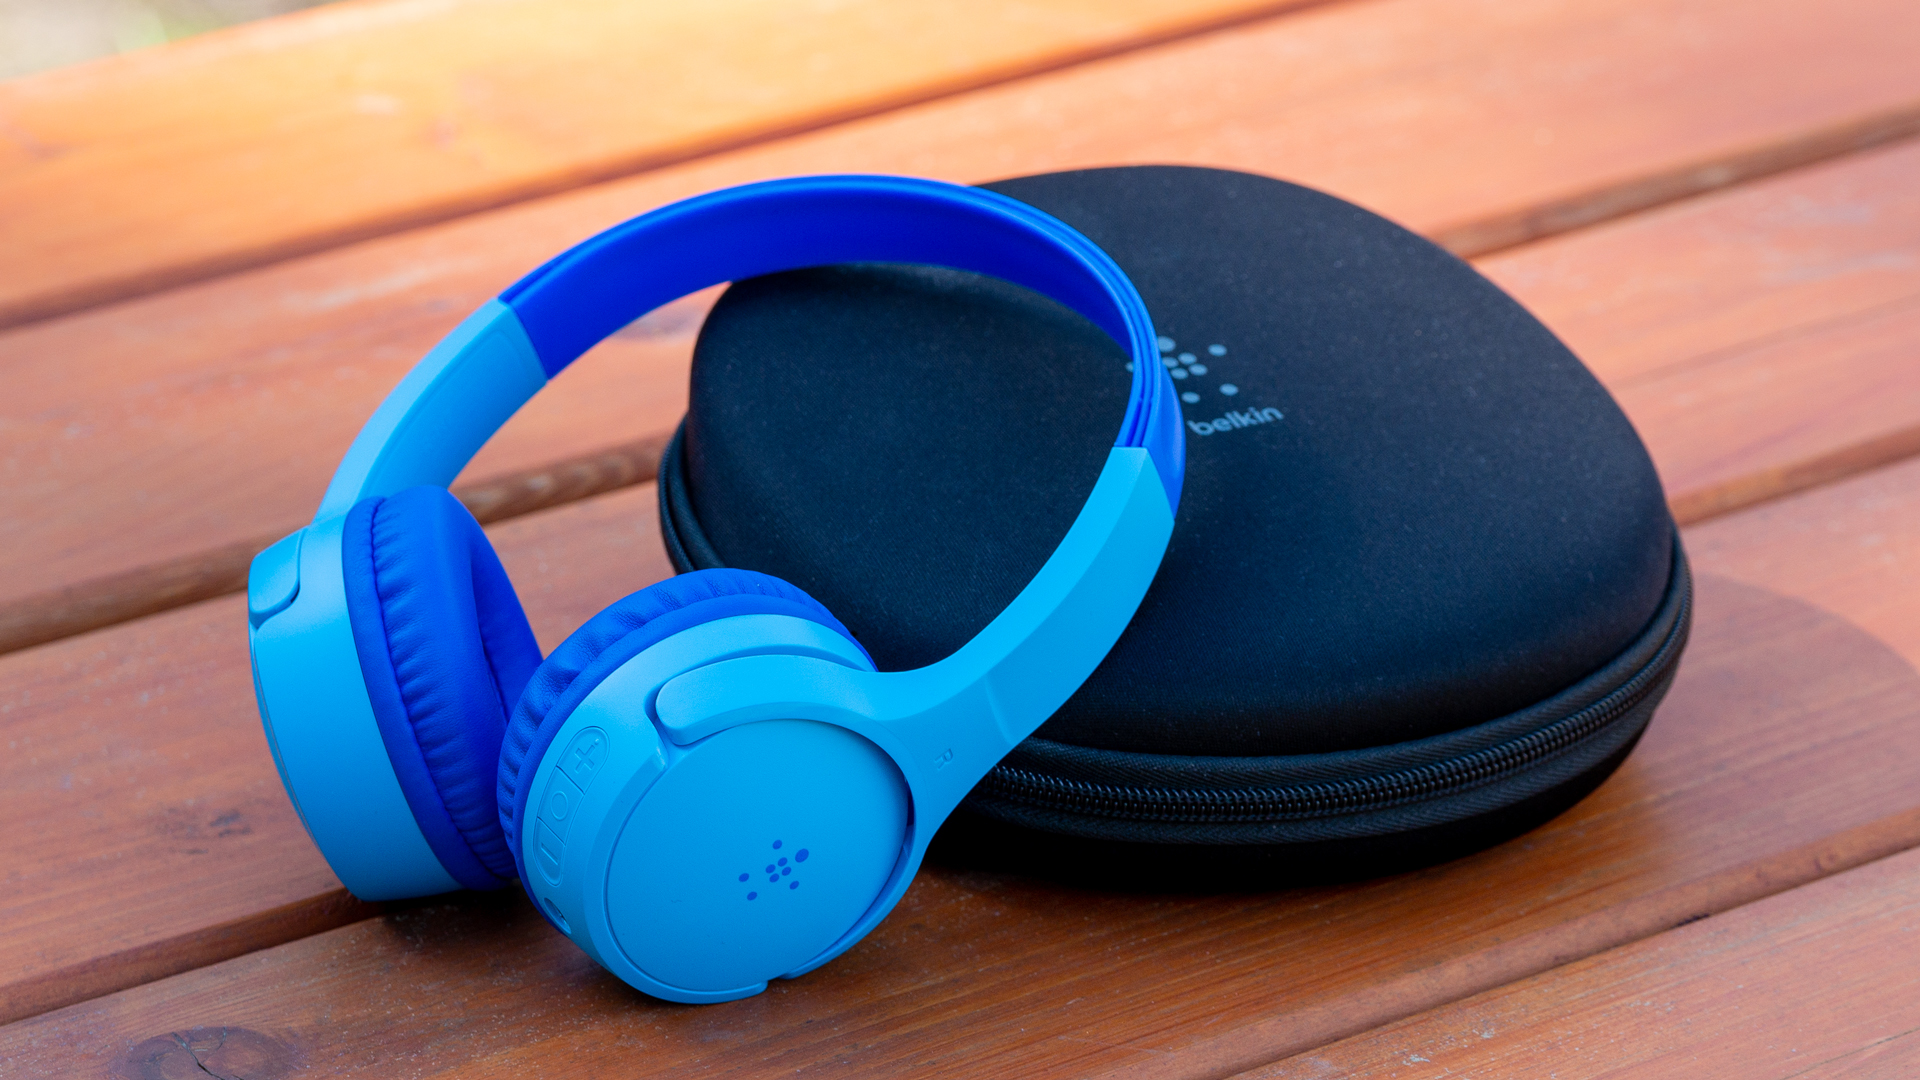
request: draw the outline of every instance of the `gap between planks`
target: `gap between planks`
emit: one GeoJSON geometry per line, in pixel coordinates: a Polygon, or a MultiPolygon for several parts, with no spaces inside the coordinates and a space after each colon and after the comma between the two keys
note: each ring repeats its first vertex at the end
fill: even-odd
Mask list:
{"type": "MultiPolygon", "coordinates": [[[[292,524],[283,530],[32,595],[0,607],[0,654],[245,590],[252,557],[297,527],[292,524]]],[[[483,525],[651,481],[670,433],[659,434],[539,467],[452,487],[453,492],[483,525]]]]}
{"type": "MultiPolygon", "coordinates": [[[[540,174],[488,187],[483,179],[461,192],[389,210],[371,209],[365,218],[348,225],[290,234],[205,255],[103,277],[44,294],[0,299],[0,329],[19,326],[362,241],[784,139],[1093,62],[1224,31],[1344,0],[1268,0],[1195,15],[1173,6],[1156,26],[1152,18],[1105,41],[1057,47],[1036,57],[1008,57],[973,71],[932,75],[923,83],[879,90],[864,99],[835,105],[830,99],[796,115],[767,117],[741,133],[721,129],[693,135],[684,142],[560,162],[540,174]]],[[[469,83],[482,78],[478,70],[447,73],[469,83]]],[[[814,71],[797,73],[802,87],[819,82],[814,71]]],[[[242,26],[228,32],[233,36],[274,29],[242,26]]],[[[443,118],[439,126],[457,130],[456,122],[443,118]]],[[[299,102],[305,111],[314,111],[316,102],[299,102]]],[[[0,115],[0,133],[8,124],[0,115]]]]}
{"type": "MultiPolygon", "coordinates": [[[[634,1037],[647,1038],[661,1060],[752,1069],[744,1054],[771,1074],[823,1055],[843,1066],[874,1073],[913,1061],[935,1066],[950,1040],[955,1075],[1087,1075],[1129,1049],[1137,1070],[1119,1075],[1220,1076],[1370,1020],[1414,1011],[1861,865],[1911,844],[1920,816],[1897,781],[1911,771],[1890,762],[1885,748],[1910,745],[1912,666],[1891,654],[1853,666],[1864,652],[1887,652],[1859,628],[1773,591],[1813,592],[1872,627],[1913,610],[1895,597],[1855,611],[1863,593],[1887,594],[1885,561],[1851,551],[1859,534],[1902,502],[1897,543],[1909,549],[1920,531],[1920,469],[1869,478],[1871,499],[1858,489],[1695,531],[1689,542],[1733,568],[1775,565],[1807,544],[1842,556],[1838,588],[1800,560],[1764,590],[1715,575],[1705,584],[1705,639],[1683,702],[1622,775],[1566,817],[1511,845],[1432,870],[1334,892],[1308,890],[1251,906],[1231,900],[1146,901],[993,886],[939,869],[877,937],[840,967],[729,1011],[659,1010],[594,971],[513,896],[441,902],[430,912],[392,911],[310,942],[293,943],[0,1032],[2,1051],[19,1063],[80,1049],[82,1057],[112,1055],[144,1037],[201,1023],[244,1025],[284,1035],[346,1065],[376,1037],[382,1061],[408,1059],[421,1074],[513,1069],[512,1057],[614,1053],[634,1037]],[[1631,854],[1649,838],[1706,814],[1696,836],[1643,858],[1631,854]],[[1732,845],[1735,857],[1679,875],[1659,869],[1688,850],[1698,856],[1732,845]],[[1489,921],[1472,914],[1523,882],[1536,897],[1489,921]],[[1781,783],[1808,824],[1838,823],[1829,835],[1767,810],[1781,783]],[[1016,1038],[1007,1050],[965,1068],[966,1043],[1016,1038]],[[1844,776],[1863,752],[1874,770],[1837,793],[1823,780],[1844,776]],[[1235,999],[1269,1002],[1219,1013],[1180,1004],[1191,993],[1218,1006],[1235,999]],[[1844,538],[1833,539],[1829,503],[1857,507],[1844,538]],[[1183,1018],[1172,1032],[1157,1032],[1145,1017],[1165,1005],[1183,1018]],[[791,1039],[751,1034],[777,1017],[793,1022],[791,1039]],[[1612,879],[1626,856],[1651,889],[1612,879]],[[1842,728],[1830,742],[1807,745],[1805,731],[1842,728]],[[1228,999],[1198,993],[1210,980],[1227,980],[1228,999]],[[1757,681],[1747,696],[1723,700],[1730,687],[1757,681]],[[362,1001],[377,979],[389,1001],[362,1001]],[[1775,713],[1749,733],[1750,710],[1775,713]],[[1846,821],[1860,802],[1885,809],[1846,821]],[[538,979],[549,991],[528,999],[524,985],[538,979]]],[[[1911,656],[1920,634],[1898,635],[1911,656]]]]}
{"type": "MultiPolygon", "coordinates": [[[[1858,827],[1774,856],[1676,886],[1381,983],[1345,999],[1239,1029],[1167,1059],[1098,1074],[1099,1080],[1221,1080],[1693,923],[1920,846],[1920,809],[1858,827]]],[[[383,911],[419,907],[418,901],[384,906],[358,901],[342,888],[182,937],[156,942],[46,973],[10,987],[0,1002],[1,1025],[380,916],[383,911]]]]}
{"type": "MultiPolygon", "coordinates": [[[[476,179],[436,195],[422,191],[411,205],[368,205],[360,219],[235,241],[223,249],[195,254],[186,251],[130,261],[152,265],[113,271],[41,291],[0,286],[0,326],[16,326],[377,237],[764,144],[1096,62],[1257,24],[1341,0],[1281,0],[1237,6],[1227,2],[1206,13],[1156,12],[1103,40],[1076,43],[1070,33],[1036,56],[1012,54],[957,72],[922,73],[923,83],[869,87],[867,98],[841,102],[812,86],[812,105],[799,104],[793,114],[752,115],[739,132],[721,125],[655,144],[554,161],[519,178],[476,179]]],[[[1435,234],[1449,246],[1476,253],[1619,215],[1643,207],[1899,138],[1920,128],[1920,102],[1861,116],[1783,144],[1763,146],[1652,176],[1560,197],[1482,221],[1464,222],[1435,234]]],[[[157,85],[182,72],[180,59],[167,71],[170,56],[236,65],[241,37],[256,35],[268,50],[298,38],[298,33],[271,27],[241,27],[226,49],[183,50],[143,57],[145,78],[157,85]]],[[[82,138],[77,146],[42,146],[24,120],[7,121],[30,160],[89,150],[82,138]]],[[[327,111],[333,102],[301,101],[285,110],[308,120],[327,111]]],[[[361,94],[387,106],[400,107],[391,95],[361,94]]],[[[439,123],[453,139],[460,124],[444,116],[439,123]]],[[[515,172],[515,162],[493,161],[496,171],[515,172]]],[[[104,78],[106,98],[125,90],[104,78]]],[[[192,119],[165,118],[159,122],[191,127],[192,119]]],[[[713,67],[719,70],[740,58],[722,56],[713,67]]],[[[317,134],[325,142],[341,134],[329,128],[317,134]]],[[[221,152],[243,130],[214,144],[221,152]]],[[[537,65],[552,59],[538,54],[524,61],[537,65]]],[[[73,83],[73,73],[60,72],[58,82],[73,83]]],[[[470,71],[466,78],[484,81],[482,71],[470,71]]],[[[269,141],[283,132],[254,133],[269,141]]],[[[279,116],[281,129],[295,120],[279,116]]],[[[151,169],[141,170],[151,188],[151,169]]]]}
{"type": "MultiPolygon", "coordinates": [[[[10,1015],[27,1015],[68,1002],[62,995],[79,992],[78,987],[99,988],[100,972],[121,969],[125,978],[150,979],[202,966],[239,954],[231,943],[244,937],[246,933],[224,923],[210,937],[204,929],[167,939],[167,944],[129,949],[113,955],[119,963],[84,962],[32,980],[32,986],[21,985],[18,993],[10,993],[3,1011],[10,1015]]],[[[516,475],[511,482],[494,484],[491,494],[469,495],[481,515],[491,519],[518,506],[522,511],[538,505],[552,505],[556,496],[565,491],[589,488],[601,483],[613,488],[630,481],[656,459],[658,440],[632,446],[620,459],[584,470],[563,482],[536,472],[516,475]]],[[[1847,184],[1857,184],[1864,164],[1876,175],[1899,175],[1916,152],[1904,149],[1893,155],[1882,155],[1877,163],[1860,162],[1846,166],[1847,184]]],[[[327,929],[329,923],[288,923],[274,915],[267,922],[281,922],[280,934],[293,930],[304,933],[327,929]]],[[[1675,224],[1672,213],[1634,226],[1671,231],[1675,224]]],[[[1795,181],[1790,191],[1796,200],[1804,201],[1810,193],[1804,179],[1795,181]]],[[[1606,307],[1586,314],[1585,318],[1613,322],[1606,307]]],[[[1712,232],[1724,232],[1726,225],[1718,216],[1705,219],[1712,232]]],[[[1609,242],[1613,264],[1622,257],[1620,237],[1609,242]]],[[[1571,239],[1584,251],[1593,246],[1594,236],[1571,239]]],[[[248,932],[267,934],[276,932],[265,922],[248,932]]],[[[353,913],[342,911],[335,917],[342,923],[353,921],[353,913]]],[[[1756,200],[1768,206],[1779,198],[1775,194],[1756,200]]],[[[1538,261],[1542,253],[1532,248],[1525,258],[1538,261]]],[[[1822,207],[1824,197],[1817,197],[1809,205],[1822,207]]],[[[1843,853],[1833,865],[1845,865],[1847,858],[1843,853]]],[[[1515,272],[1510,264],[1501,269],[1502,275],[1515,272]]],[[[1629,920],[1628,933],[1642,923],[1629,920]]],[[[253,939],[271,945],[273,937],[253,939]]],[[[1861,840],[1868,845],[1875,841],[1869,835],[1861,840]]],[[[1720,885],[1702,886],[1710,893],[1720,885]]],[[[1638,321],[1644,321],[1648,313],[1640,312],[1638,321]]],[[[1608,257],[1601,258],[1600,265],[1608,265],[1608,257]]],[[[1737,896],[1727,902],[1740,902],[1737,896]]],[[[1689,211],[1696,214],[1705,207],[1689,211]]]]}
{"type": "MultiPolygon", "coordinates": [[[[1920,133],[1920,106],[1805,135],[1710,162],[1692,164],[1569,199],[1435,230],[1433,239],[1464,259],[1484,256],[1791,170],[1898,142],[1920,133]]],[[[0,606],[0,655],[242,590],[252,557],[297,526],[290,524],[283,530],[22,597],[0,606]]],[[[455,486],[454,491],[483,525],[653,480],[668,431],[638,440],[497,477],[455,486]]],[[[1684,526],[1850,476],[1920,453],[1920,424],[1783,466],[1763,469],[1728,482],[1678,494],[1670,504],[1676,520],[1684,526]]]]}
{"type": "MultiPolygon", "coordinates": [[[[650,462],[651,460],[650,456],[647,460],[646,467],[650,468],[650,462]]],[[[537,473],[543,470],[532,470],[531,473],[537,473]]],[[[544,505],[551,505],[551,503],[541,504],[544,505]]],[[[244,572],[244,568],[242,565],[242,572],[244,572]]],[[[522,475],[531,475],[529,474],[519,474],[522,475]]],[[[1854,468],[1859,466],[1850,466],[1854,468]]]]}
{"type": "MultiPolygon", "coordinates": [[[[15,513],[0,513],[0,530],[23,557],[1,568],[3,602],[289,527],[310,513],[329,468],[382,391],[463,311],[566,242],[673,198],[729,183],[829,168],[919,172],[951,178],[1174,160],[1284,174],[1383,210],[1426,232],[1718,156],[1726,157],[1913,103],[1920,90],[1904,60],[1907,28],[1888,18],[1903,0],[1854,0],[1814,20],[1790,0],[1571,0],[1522,15],[1491,0],[1371,0],[1266,22],[549,199],[0,335],[20,379],[5,420],[15,513]],[[296,429],[274,419],[285,409],[304,415],[296,429]],[[1782,50],[1802,60],[1778,73],[1782,50]]],[[[470,475],[483,476],[601,450],[609,436],[669,429],[683,406],[685,350],[697,316],[671,342],[625,334],[555,396],[543,395],[483,451],[470,475]]],[[[1845,430],[1800,416],[1771,417],[1800,427],[1740,433],[1723,420],[1714,436],[1775,466],[1899,427],[1888,414],[1907,389],[1883,371],[1872,426],[1845,430]]],[[[1750,251],[1750,262],[1876,286],[1874,274],[1803,245],[1793,252],[1750,251]]],[[[1756,325],[1809,289],[1723,264],[1707,292],[1737,280],[1754,293],[1756,325]]],[[[1676,493],[1725,478],[1727,459],[1717,474],[1675,482],[1676,493]]],[[[1577,269],[1559,272],[1558,291],[1583,288],[1577,269]]],[[[1659,276],[1629,261],[1614,270],[1636,280],[1659,276]]],[[[1843,246],[1871,245],[1857,224],[1843,246]]],[[[1641,395],[1691,392],[1670,382],[1641,395]]],[[[1676,324],[1701,321],[1668,308],[1676,324]]]]}
{"type": "Polygon", "coordinates": [[[1659,934],[1915,848],[1920,846],[1920,808],[1836,834],[1788,852],[1636,898],[1547,929],[1525,934],[1464,957],[1390,979],[1340,1001],[1256,1023],[1183,1051],[1177,1065],[1157,1061],[1097,1074],[1099,1080],[1221,1080],[1659,934]]]}
{"type": "Polygon", "coordinates": [[[73,1003],[101,996],[378,916],[384,906],[358,900],[341,887],[195,931],[192,935],[154,941],[41,973],[0,990],[0,1025],[73,1003]]]}
{"type": "Polygon", "coordinates": [[[1920,859],[1910,852],[1751,905],[1722,919],[1699,923],[1397,1023],[1241,1074],[1243,1080],[1339,1076],[1447,1077],[1548,1075],[1569,1080],[1632,1076],[1761,1078],[1874,1077],[1909,1079],[1920,1072],[1920,975],[1901,959],[1912,950],[1913,914],[1920,901],[1920,859]]]}
{"type": "MultiPolygon", "coordinates": [[[[1738,726],[1749,710],[1775,711],[1760,741],[1770,744],[1787,731],[1824,731],[1841,718],[1863,710],[1879,718],[1860,730],[1880,746],[1890,723],[1904,729],[1914,675],[1910,663],[1889,657],[1905,682],[1876,667],[1827,671],[1828,661],[1874,651],[1873,632],[1887,635],[1896,654],[1920,651],[1920,632],[1910,618],[1914,605],[1885,581],[1897,571],[1894,554],[1920,544],[1920,469],[1909,465],[1689,532],[1689,543],[1702,565],[1765,581],[1775,595],[1798,596],[1802,610],[1818,612],[1809,602],[1830,606],[1848,618],[1815,614],[1846,631],[1841,637],[1803,638],[1793,623],[1782,624],[1764,608],[1749,610],[1723,597],[1702,608],[1716,640],[1693,657],[1693,675],[1686,687],[1677,686],[1681,713],[1699,724],[1704,703],[1738,726]],[[1822,656],[1807,660],[1826,682],[1820,688],[1797,685],[1806,674],[1769,675],[1773,665],[1799,663],[1783,651],[1822,656]],[[1808,701],[1779,703],[1782,688],[1767,681],[1790,678],[1788,697],[1805,693],[1808,701]],[[1882,541],[1874,553],[1863,552],[1854,538],[1871,535],[1882,541]],[[1723,700],[1729,693],[1757,679],[1748,699],[1723,700]],[[1740,628],[1735,639],[1725,640],[1728,625],[1740,628]],[[1852,696],[1873,693],[1878,705],[1852,696]]],[[[1623,895],[1603,908],[1579,903],[1564,921],[1506,936],[1484,929],[1473,936],[1486,939],[1480,949],[1421,962],[1417,953],[1385,964],[1405,974],[1348,992],[1339,1002],[1301,1008],[1281,1019],[1243,1017],[1243,1026],[1210,1038],[1192,1039],[1177,1052],[1182,1066],[1174,1073],[1151,1062],[1133,1075],[1222,1076],[1495,986],[1872,861],[1920,843],[1920,810],[1899,802],[1875,816],[1847,823],[1846,807],[1886,805],[1886,776],[1830,799],[1824,784],[1795,794],[1806,816],[1823,819],[1840,813],[1832,832],[1767,850],[1764,844],[1740,861],[1659,884],[1639,895],[1623,895]]],[[[1532,838],[1430,873],[1378,884],[1377,893],[1463,888],[1459,874],[1511,873],[1518,864],[1554,866],[1553,850],[1587,843],[1568,839],[1604,830],[1605,814],[1647,815],[1645,807],[1673,799],[1668,784],[1715,784],[1718,736],[1686,735],[1671,727],[1654,732],[1663,747],[1643,749],[1635,775],[1617,780],[1570,818],[1551,825],[1532,838]],[[1673,775],[1675,767],[1702,774],[1692,779],[1673,775]],[[1705,756],[1705,767],[1683,764],[1705,756]],[[1650,781],[1663,768],[1668,780],[1650,781]],[[1536,842],[1548,850],[1529,854],[1536,842]]],[[[362,912],[329,906],[341,900],[337,888],[294,907],[307,912],[294,935],[286,935],[284,910],[224,921],[210,934],[206,929],[116,955],[137,961],[132,976],[152,980],[253,951],[244,946],[288,941],[326,928],[328,920],[351,925],[362,912]]],[[[1809,766],[1806,746],[1751,748],[1744,737],[1735,741],[1742,753],[1773,761],[1789,749],[1794,771],[1834,777],[1834,758],[1850,763],[1863,751],[1886,773],[1889,756],[1842,730],[1832,733],[1841,743],[1821,748],[1809,766]]],[[[72,965],[34,980],[35,993],[15,996],[5,1006],[8,1016],[27,1015],[60,1005],[60,975],[86,980],[91,988],[111,985],[113,965],[97,961],[72,965]]],[[[1737,769],[1733,788],[1689,796],[1716,806],[1730,800],[1758,808],[1752,789],[1773,787],[1749,765],[1737,769]]],[[[578,568],[584,561],[569,547],[546,551],[526,538],[543,531],[537,527],[502,550],[578,568]]],[[[650,505],[645,491],[622,497],[633,506],[620,513],[600,513],[601,528],[618,521],[618,532],[631,533],[630,511],[650,505]]],[[[876,963],[918,935],[909,925],[902,940],[868,950],[876,963]]],[[[1775,828],[1735,816],[1719,825],[1742,832],[1775,828]]],[[[543,639],[557,632],[552,622],[566,613],[558,609],[540,619],[543,639]]],[[[559,536],[573,531],[550,521],[543,532],[559,536]]],[[[598,576],[576,569],[567,571],[605,588],[598,576]]],[[[1596,857],[1591,851],[1570,865],[1574,870],[1596,857]]],[[[1721,845],[1710,836],[1692,843],[1712,848],[1721,845]]],[[[1567,852],[1560,851],[1558,864],[1568,871],[1567,852]]],[[[580,507],[560,511],[569,515],[596,508],[580,507]]],[[[923,912],[904,921],[910,924],[929,915],[923,912]]],[[[1581,884],[1580,893],[1601,883],[1581,884]]]]}

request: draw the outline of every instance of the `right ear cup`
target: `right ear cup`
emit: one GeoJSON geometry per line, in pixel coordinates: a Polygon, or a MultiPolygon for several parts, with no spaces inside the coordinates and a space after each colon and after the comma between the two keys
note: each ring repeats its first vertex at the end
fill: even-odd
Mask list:
{"type": "Polygon", "coordinates": [[[343,524],[342,559],[348,614],[368,696],[400,786],[428,844],[449,874],[465,888],[497,889],[515,876],[514,862],[501,831],[493,793],[502,735],[509,713],[540,662],[540,651],[510,582],[478,523],[459,501],[441,487],[418,487],[356,504],[343,524]]]}
{"type": "Polygon", "coordinates": [[[623,598],[601,612],[567,638],[532,676],[507,728],[498,757],[496,797],[500,828],[516,858],[523,858],[517,835],[518,823],[525,819],[529,782],[557,732],[577,705],[614,670],[646,649],[675,634],[709,622],[742,615],[772,614],[806,619],[834,631],[865,653],[855,638],[826,608],[799,588],[774,576],[738,569],[715,569],[695,572],[664,580],[623,598]]]}

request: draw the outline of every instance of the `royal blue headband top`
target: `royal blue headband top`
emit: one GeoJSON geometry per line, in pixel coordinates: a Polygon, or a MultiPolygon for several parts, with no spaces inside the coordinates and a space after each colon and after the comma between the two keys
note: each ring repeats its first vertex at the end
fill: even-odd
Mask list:
{"type": "Polygon", "coordinates": [[[1145,304],[1106,253],[1061,221],[1002,195],[934,181],[886,176],[826,176],[755,183],[678,202],[608,230],[549,261],[470,316],[404,377],[351,444],[311,524],[262,552],[250,572],[248,608],[257,698],[276,765],[307,830],[345,886],[370,900],[521,882],[544,916],[603,966],[645,993],[690,1003],[736,999],[824,964],[867,934],[904,894],[937,827],[996,762],[1049,717],[1100,664],[1146,593],[1170,537],[1185,465],[1182,418],[1145,304]],[[549,380],[603,338],[652,309],[717,283],[845,261],[929,264],[996,276],[1060,301],[1106,331],[1131,357],[1131,392],[1114,449],[1073,525],[1031,582],[974,638],[944,660],[910,671],[880,672],[848,629],[796,586],[749,570],[704,570],[670,579],[615,602],[543,660],[499,562],[476,524],[444,490],[484,442],[549,380]]]}
{"type": "Polygon", "coordinates": [[[1107,254],[1067,224],[1023,203],[985,190],[914,178],[864,175],[793,178],[746,185],[683,200],[611,228],[548,261],[468,318],[398,385],[356,438],[323,498],[316,519],[348,510],[359,499],[419,484],[447,485],[500,425],[552,378],[599,341],[657,307],[716,284],[775,272],[846,262],[920,263],[989,274],[1044,294],[1086,317],[1126,349],[1133,364],[1131,395],[1115,446],[1148,449],[1171,503],[1178,505],[1185,453],[1176,394],[1159,361],[1152,321],[1136,289],[1107,254]]]}

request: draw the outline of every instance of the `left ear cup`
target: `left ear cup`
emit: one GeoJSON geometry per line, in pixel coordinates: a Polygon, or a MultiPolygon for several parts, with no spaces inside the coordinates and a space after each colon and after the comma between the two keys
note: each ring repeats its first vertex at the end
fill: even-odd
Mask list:
{"type": "Polygon", "coordinates": [[[510,581],[476,520],[445,488],[419,487],[357,504],[344,523],[342,561],[349,619],[368,695],[396,776],[425,838],[448,873],[465,888],[495,889],[515,877],[514,861],[501,830],[493,793],[501,738],[510,711],[542,657],[510,581]]]}
{"type": "Polygon", "coordinates": [[[855,638],[826,608],[799,588],[771,575],[736,569],[714,569],[669,578],[615,602],[569,636],[539,668],[527,685],[505,734],[498,758],[496,798],[500,827],[517,860],[523,856],[517,837],[518,823],[525,818],[527,786],[554,737],[576,706],[613,671],[646,649],[675,634],[708,622],[743,615],[774,614],[803,618],[834,631],[865,653],[855,638]]]}

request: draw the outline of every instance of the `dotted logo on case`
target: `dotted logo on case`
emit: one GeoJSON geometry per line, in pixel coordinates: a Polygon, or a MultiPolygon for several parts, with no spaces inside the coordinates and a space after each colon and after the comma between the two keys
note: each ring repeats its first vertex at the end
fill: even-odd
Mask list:
{"type": "MultiPolygon", "coordinates": [[[[1192,351],[1181,351],[1175,339],[1163,335],[1156,339],[1162,362],[1179,389],[1182,402],[1189,406],[1201,405],[1207,398],[1205,381],[1213,372],[1210,365],[1228,355],[1227,346],[1217,343],[1206,345],[1204,357],[1192,351]]],[[[1229,410],[1224,416],[1208,421],[1185,421],[1195,434],[1209,435],[1284,419],[1280,409],[1255,407],[1242,410],[1229,410]]],[[[1211,388],[1235,405],[1241,389],[1235,383],[1221,381],[1211,388]]],[[[1126,366],[1130,372],[1134,366],[1130,361],[1126,366]]]]}
{"type": "Polygon", "coordinates": [[[747,887],[745,898],[748,902],[760,899],[763,893],[776,894],[781,891],[799,890],[800,881],[795,872],[799,865],[808,861],[811,852],[805,847],[787,854],[783,840],[772,840],[767,864],[757,870],[742,871],[738,876],[738,882],[747,887]]]}

